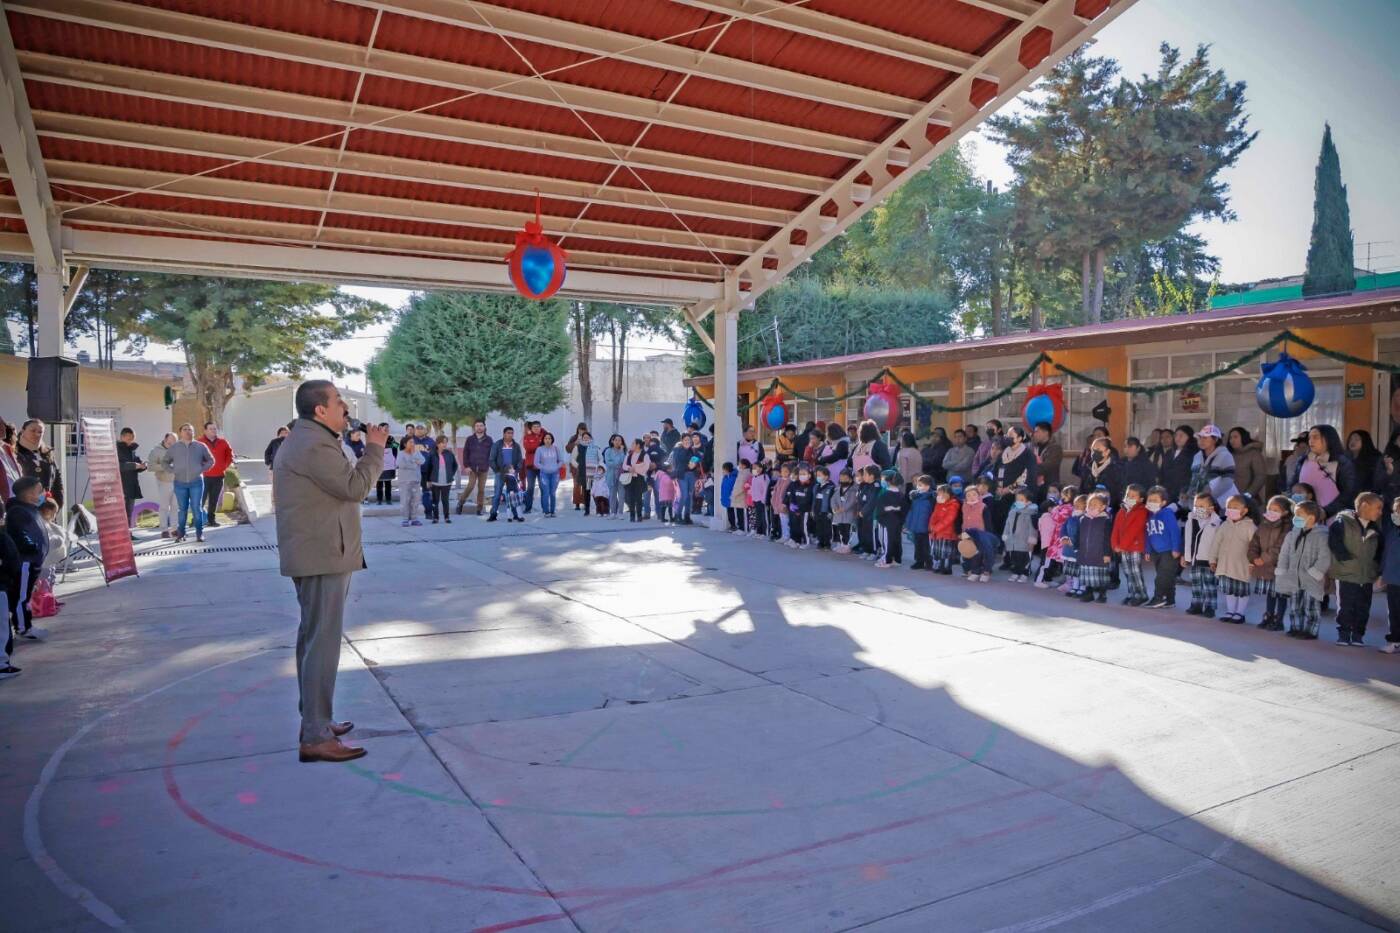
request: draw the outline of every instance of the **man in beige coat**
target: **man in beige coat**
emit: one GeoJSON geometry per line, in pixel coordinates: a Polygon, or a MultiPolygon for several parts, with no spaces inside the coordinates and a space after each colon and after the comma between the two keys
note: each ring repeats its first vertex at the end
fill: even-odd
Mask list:
{"type": "Polygon", "coordinates": [[[353,723],[332,721],[333,695],[341,648],[344,610],[352,573],[365,568],[361,541],[360,504],[381,473],[387,428],[368,427],[364,453],[353,466],[346,458],[340,440],[348,421],[348,409],[333,382],[312,379],[299,385],[294,399],[298,417],[274,461],[274,482],[278,491],[276,517],[281,573],[293,579],[301,614],[296,653],[301,716],[300,760],[342,762],[365,756],[365,749],[344,745],[338,738],[353,729],[353,723]]]}

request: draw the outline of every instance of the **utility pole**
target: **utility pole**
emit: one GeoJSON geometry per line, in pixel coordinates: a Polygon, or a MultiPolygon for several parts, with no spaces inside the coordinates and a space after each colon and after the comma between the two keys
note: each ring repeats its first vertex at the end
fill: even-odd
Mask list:
{"type": "Polygon", "coordinates": [[[778,319],[776,315],[773,319],[773,329],[775,337],[777,357],[778,365],[782,365],[781,337],[778,319]]]}

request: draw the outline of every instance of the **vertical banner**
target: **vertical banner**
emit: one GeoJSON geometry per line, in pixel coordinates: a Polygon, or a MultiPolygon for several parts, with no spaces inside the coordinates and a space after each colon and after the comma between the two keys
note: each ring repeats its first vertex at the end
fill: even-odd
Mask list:
{"type": "Polygon", "coordinates": [[[106,582],[137,574],[135,559],[116,449],[116,427],[112,419],[82,417],[81,426],[85,440],[86,456],[106,582]]]}

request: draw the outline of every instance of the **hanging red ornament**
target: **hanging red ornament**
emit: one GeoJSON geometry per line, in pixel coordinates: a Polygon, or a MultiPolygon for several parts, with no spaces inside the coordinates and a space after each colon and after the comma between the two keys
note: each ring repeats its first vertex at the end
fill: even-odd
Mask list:
{"type": "Polygon", "coordinates": [[[760,409],[760,418],[763,425],[773,432],[781,431],[787,420],[787,412],[782,391],[775,389],[765,398],[760,409]]]}
{"type": "Polygon", "coordinates": [[[507,257],[510,278],[517,291],[525,297],[536,300],[544,300],[554,295],[563,284],[566,273],[567,253],[544,235],[541,219],[540,196],[536,191],[536,219],[525,223],[523,231],[516,234],[515,246],[507,257]]]}
{"type": "Polygon", "coordinates": [[[898,389],[892,383],[884,380],[870,383],[867,396],[862,409],[864,417],[875,422],[880,429],[886,431],[891,430],[898,425],[901,412],[898,389]]]}
{"type": "Polygon", "coordinates": [[[1036,425],[1043,422],[1051,425],[1052,431],[1057,431],[1063,425],[1065,414],[1062,385],[1058,383],[1042,384],[1029,386],[1022,412],[1023,422],[1027,430],[1033,430],[1036,425]]]}

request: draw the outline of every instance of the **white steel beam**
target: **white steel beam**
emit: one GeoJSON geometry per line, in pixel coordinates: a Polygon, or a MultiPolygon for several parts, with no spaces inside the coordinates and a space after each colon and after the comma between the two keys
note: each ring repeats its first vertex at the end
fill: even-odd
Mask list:
{"type": "MultiPolygon", "coordinates": [[[[334,213],[420,223],[445,224],[517,232],[534,214],[385,196],[326,191],[320,188],[279,185],[207,176],[190,177],[182,174],[50,159],[47,166],[54,182],[61,185],[86,186],[138,193],[152,189],[151,194],[176,198],[247,204],[312,211],[324,209],[334,213]]],[[[689,232],[691,231],[545,215],[546,232],[571,227],[575,236],[618,242],[747,255],[763,241],[755,239],[689,232]]],[[[79,220],[85,213],[81,205],[66,210],[69,216],[79,220]]]]}
{"type": "MultiPolygon", "coordinates": [[[[543,196],[584,202],[590,199],[602,204],[652,212],[774,226],[786,224],[797,212],[703,198],[664,194],[668,208],[660,206],[653,195],[641,189],[608,186],[600,189],[591,183],[471,167],[456,164],[422,161],[347,150],[339,158],[335,151],[322,146],[307,146],[265,155],[278,144],[264,140],[119,121],[106,118],[39,110],[33,113],[38,137],[59,139],[210,158],[228,162],[247,161],[293,168],[308,168],[383,179],[521,195],[539,191],[543,196]]],[[[728,189],[716,185],[715,197],[723,197],[728,189]]]]}
{"type": "Polygon", "coordinates": [[[1033,15],[1039,9],[1039,4],[1033,0],[959,0],[964,4],[1016,19],[1023,20],[1033,15]]]}
{"type": "MultiPolygon", "coordinates": [[[[236,243],[63,228],[64,247],[75,260],[99,267],[225,276],[283,279],[400,287],[510,292],[514,290],[501,263],[380,255],[368,263],[364,253],[347,250],[236,243]]],[[[678,304],[715,298],[722,284],[580,270],[570,272],[558,295],[655,304],[678,304]]]]}
{"type": "MultiPolygon", "coordinates": [[[[177,103],[329,124],[325,139],[337,138],[341,127],[503,149],[547,156],[578,159],[610,165],[623,165],[616,148],[589,138],[550,133],[359,104],[352,115],[348,102],[173,75],[27,51],[16,53],[26,80],[177,103]]],[[[637,148],[630,150],[624,164],[641,171],[656,171],[731,183],[748,184],[813,195],[825,192],[829,178],[699,157],[677,152],[637,148]]],[[[297,144],[268,144],[268,152],[311,142],[304,139],[297,144]]],[[[658,195],[663,204],[669,195],[658,195]]]]}
{"type": "Polygon", "coordinates": [[[678,3],[726,15],[763,14],[760,22],[789,31],[942,70],[958,73],[965,72],[976,66],[978,59],[976,55],[822,12],[784,0],[674,0],[678,3]]]}
{"type": "Polygon", "coordinates": [[[112,0],[10,0],[7,7],[15,12],[246,54],[286,60],[432,86],[463,94],[483,94],[557,108],[562,105],[577,111],[658,124],[696,132],[720,133],[732,138],[846,158],[862,158],[874,148],[866,140],[728,113],[654,101],[647,98],[431,58],[381,50],[366,50],[361,46],[112,0]]]}
{"type": "MultiPolygon", "coordinates": [[[[518,10],[497,3],[475,0],[468,6],[457,0],[342,0],[350,4],[471,30],[495,32],[513,38],[568,48],[592,56],[656,67],[697,77],[905,120],[921,107],[921,101],[732,57],[700,54],[698,50],[670,42],[660,42],[554,17],[518,10]]],[[[724,27],[723,20],[689,35],[709,38],[710,32],[724,27]]],[[[761,12],[750,17],[754,22],[767,23],[768,17],[761,12]]]]}
{"type": "Polygon", "coordinates": [[[51,191],[29,106],[20,67],[7,20],[0,4],[0,146],[31,242],[36,273],[59,275],[63,272],[63,257],[57,233],[58,225],[51,198],[51,191]]]}
{"type": "MultiPolygon", "coordinates": [[[[463,259],[504,262],[512,244],[490,241],[379,232],[338,227],[323,227],[318,241],[316,227],[309,223],[290,223],[184,212],[128,208],[119,204],[87,209],[81,222],[140,233],[219,237],[290,246],[312,246],[318,244],[375,253],[403,253],[459,260],[463,259]]],[[[726,269],[714,263],[569,250],[570,269],[592,269],[654,276],[718,281],[726,269]]],[[[20,217],[15,200],[0,198],[0,217],[20,217]]],[[[58,200],[59,209],[78,205],[58,200]]]]}
{"type": "Polygon", "coordinates": [[[63,299],[63,314],[65,318],[69,315],[88,278],[90,268],[86,265],[78,265],[72,269],[68,282],[64,290],[63,299]]]}
{"type": "MultiPolygon", "coordinates": [[[[715,381],[714,401],[714,459],[716,464],[728,461],[737,463],[736,451],[739,437],[737,407],[737,330],[738,308],[726,308],[715,314],[713,352],[715,381]]],[[[711,524],[712,529],[724,531],[727,525],[727,517],[720,514],[722,510],[716,509],[711,524]]]]}
{"type": "Polygon", "coordinates": [[[783,280],[795,267],[914,177],[965,135],[1085,42],[1094,33],[1131,6],[1135,0],[1119,0],[1086,26],[1074,14],[1075,0],[1049,0],[996,43],[979,62],[934,97],[922,112],[885,140],[869,158],[859,161],[821,197],[817,198],[789,224],[733,272],[736,281],[747,286],[724,300],[727,307],[737,300],[746,305],[783,280]],[[1019,63],[1021,41],[1038,26],[1049,30],[1053,36],[1049,54],[1031,70],[1019,63]],[[999,85],[997,97],[978,108],[969,100],[973,81],[990,73],[1000,74],[1008,81],[999,85]],[[941,110],[953,114],[950,133],[932,144],[927,137],[929,118],[941,110]],[[896,145],[909,149],[908,167],[896,175],[889,172],[889,153],[896,145]],[[837,205],[837,216],[823,216],[822,209],[828,201],[837,205]],[[777,257],[776,268],[764,269],[765,258],[777,257]],[[793,246],[794,234],[805,235],[805,245],[793,246]],[[873,180],[869,184],[857,183],[863,175],[873,180]]]}

